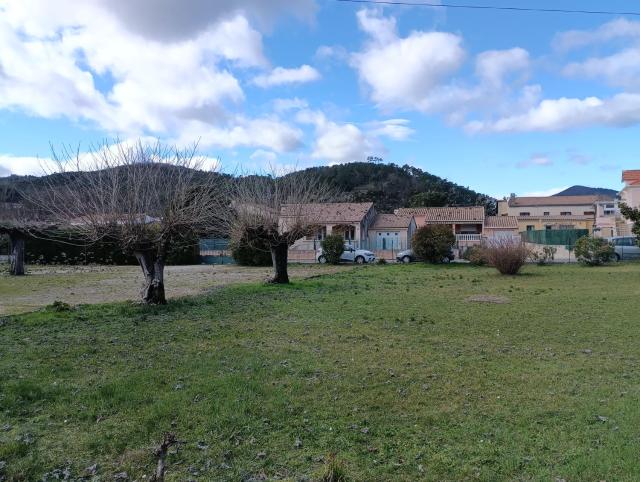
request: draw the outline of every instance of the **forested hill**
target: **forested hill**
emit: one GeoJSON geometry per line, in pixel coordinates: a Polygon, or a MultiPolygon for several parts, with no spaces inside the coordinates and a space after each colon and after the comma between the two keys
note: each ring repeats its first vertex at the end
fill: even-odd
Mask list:
{"type": "Polygon", "coordinates": [[[369,162],[357,162],[330,166],[314,167],[306,169],[303,173],[313,173],[336,185],[354,202],[374,201],[378,212],[390,212],[400,207],[485,205],[488,214],[494,214],[496,209],[495,199],[421,170],[409,165],[400,166],[393,164],[380,164],[369,162]]]}
{"type": "MultiPolygon", "coordinates": [[[[485,205],[488,214],[494,214],[496,207],[495,199],[423,171],[418,168],[406,165],[383,164],[368,162],[359,162],[338,165],[312,168],[290,174],[292,176],[303,174],[313,174],[334,185],[343,192],[347,199],[356,202],[373,201],[378,212],[391,212],[398,207],[423,207],[485,205]]],[[[19,191],[37,188],[43,179],[30,176],[11,176],[0,179],[0,202],[19,202],[19,191]]],[[[64,183],[74,174],[53,174],[58,178],[54,182],[64,183]]]]}

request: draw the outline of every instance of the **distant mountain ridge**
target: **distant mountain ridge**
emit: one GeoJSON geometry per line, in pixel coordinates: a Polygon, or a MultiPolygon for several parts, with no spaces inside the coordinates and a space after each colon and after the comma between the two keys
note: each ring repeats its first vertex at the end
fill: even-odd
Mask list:
{"type": "MultiPolygon", "coordinates": [[[[345,196],[347,200],[354,202],[374,202],[378,211],[389,213],[398,208],[407,207],[448,206],[467,206],[480,205],[485,206],[488,214],[494,214],[496,210],[496,200],[492,197],[475,191],[469,188],[439,177],[412,166],[369,162],[355,162],[330,166],[311,167],[303,171],[293,172],[288,176],[297,176],[307,174],[314,175],[338,188],[345,196]]],[[[36,188],[44,179],[31,176],[18,176],[0,177],[0,202],[20,202],[20,191],[36,188]]],[[[57,178],[56,182],[65,183],[74,173],[53,174],[57,178]]]]}
{"type": "Polygon", "coordinates": [[[618,191],[612,189],[595,187],[591,187],[579,185],[574,185],[552,196],[567,196],[590,195],[597,195],[606,196],[614,198],[618,195],[618,191]]]}

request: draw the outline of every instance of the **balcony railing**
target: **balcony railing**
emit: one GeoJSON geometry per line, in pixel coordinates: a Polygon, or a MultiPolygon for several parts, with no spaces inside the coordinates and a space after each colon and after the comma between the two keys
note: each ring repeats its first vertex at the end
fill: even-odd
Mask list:
{"type": "Polygon", "coordinates": [[[483,235],[479,234],[456,234],[456,241],[481,241],[483,235]]]}

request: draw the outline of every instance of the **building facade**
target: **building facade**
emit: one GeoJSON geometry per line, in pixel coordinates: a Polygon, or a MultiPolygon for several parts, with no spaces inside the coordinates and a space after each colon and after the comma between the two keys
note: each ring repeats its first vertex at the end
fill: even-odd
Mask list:
{"type": "Polygon", "coordinates": [[[610,204],[616,202],[612,197],[598,195],[570,196],[521,197],[512,195],[511,197],[498,201],[498,216],[511,216],[517,219],[519,231],[543,230],[548,229],[587,229],[591,233],[596,225],[596,213],[598,203],[610,204]]]}

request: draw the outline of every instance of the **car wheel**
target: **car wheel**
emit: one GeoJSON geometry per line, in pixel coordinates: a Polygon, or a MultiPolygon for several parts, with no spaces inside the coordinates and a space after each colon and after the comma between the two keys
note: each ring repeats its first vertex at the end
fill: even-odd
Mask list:
{"type": "Polygon", "coordinates": [[[360,256],[357,256],[355,260],[356,263],[359,264],[364,264],[365,262],[365,261],[364,257],[360,256]]]}
{"type": "Polygon", "coordinates": [[[402,262],[405,264],[407,264],[411,262],[411,260],[410,256],[407,255],[402,258],[402,262]]]}
{"type": "Polygon", "coordinates": [[[321,264],[326,264],[327,261],[325,256],[323,255],[322,255],[318,257],[318,262],[321,264]]]}
{"type": "Polygon", "coordinates": [[[620,254],[616,253],[614,255],[614,259],[616,262],[620,262],[621,261],[621,257],[620,254]]]}

